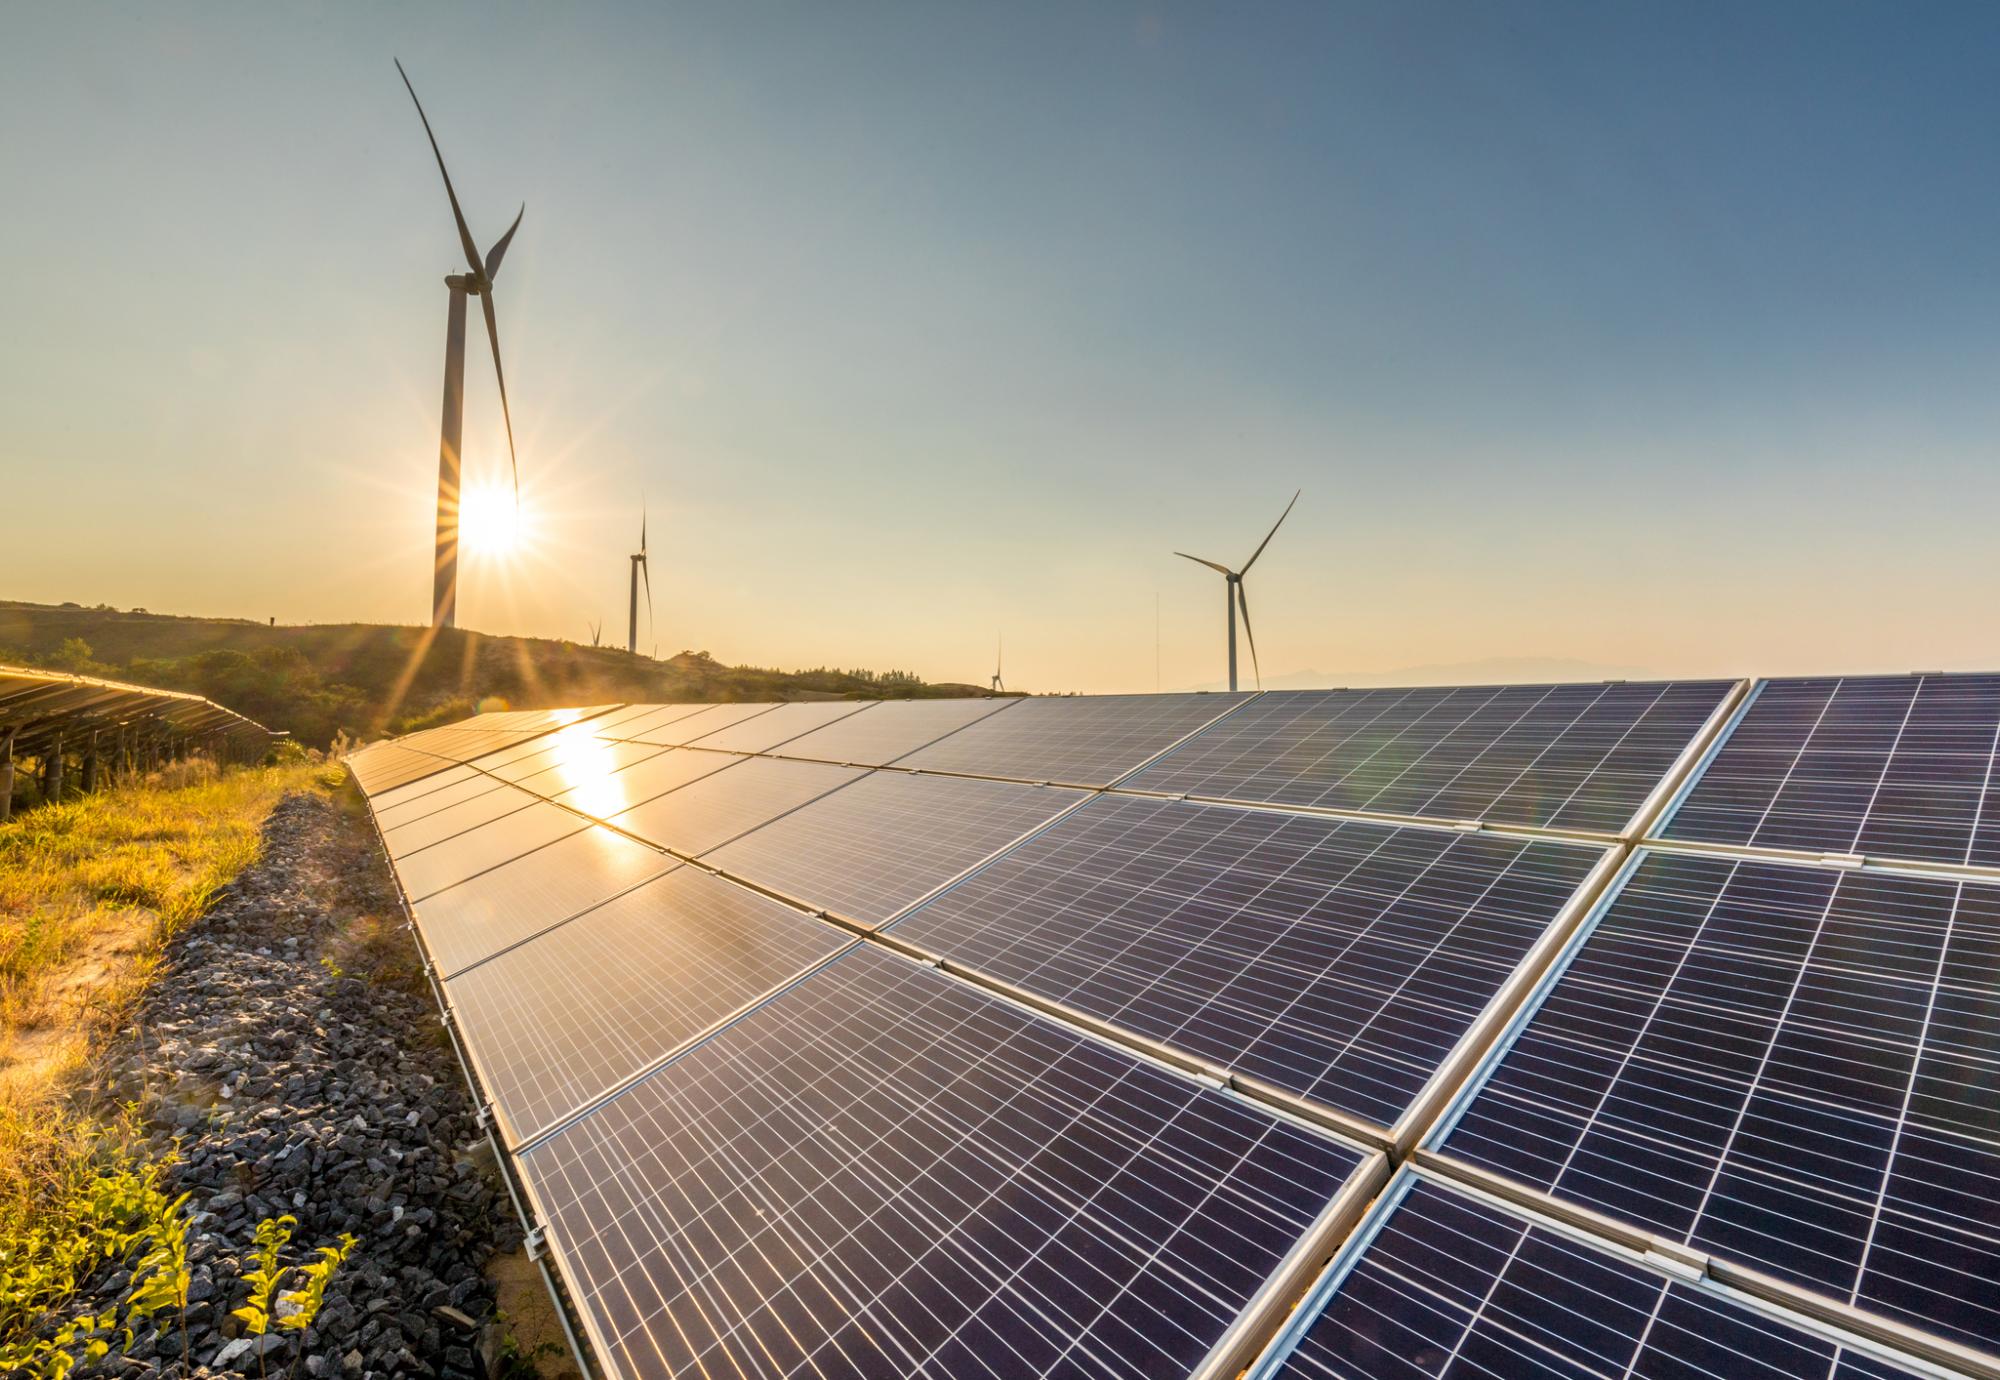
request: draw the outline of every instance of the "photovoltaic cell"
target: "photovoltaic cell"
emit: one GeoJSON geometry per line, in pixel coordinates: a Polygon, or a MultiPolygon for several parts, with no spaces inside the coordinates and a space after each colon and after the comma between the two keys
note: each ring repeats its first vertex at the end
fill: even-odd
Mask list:
{"type": "Polygon", "coordinates": [[[1463,687],[1266,693],[1127,782],[1130,788],[1214,798],[1621,833],[1728,693],[1730,681],[1672,683],[1463,687]]]}
{"type": "Polygon", "coordinates": [[[1295,1380],[1440,1380],[1451,1377],[1504,1377],[1508,1380],[1701,1380],[1880,1380],[1917,1374],[1709,1292],[1664,1278],[1626,1256],[1602,1251],[1429,1181],[1412,1179],[1402,1198],[1277,1368],[1253,1373],[1295,1380]]]}
{"type": "Polygon", "coordinates": [[[1448,1136],[1443,1150],[1523,1182],[1841,1298],[1993,1351],[2000,1342],[2000,1008],[2000,887],[1671,853],[1644,856],[1448,1136]]]}
{"type": "Polygon", "coordinates": [[[1664,828],[1664,836],[1682,840],[2000,867],[2000,774],[1995,771],[1996,745],[2000,745],[2000,675],[1915,676],[1776,680],[1765,684],[1664,828]]]}
{"type": "Polygon", "coordinates": [[[570,812],[544,803],[535,804],[396,860],[396,871],[410,900],[419,901],[432,894],[587,826],[587,821],[570,812]]]}
{"type": "Polygon", "coordinates": [[[451,979],[446,990],[462,1033],[512,1144],[519,1144],[594,1100],[740,1009],[799,975],[849,942],[834,929],[737,885],[690,867],[678,868],[451,979]]]}
{"type": "Polygon", "coordinates": [[[877,766],[893,762],[958,730],[1021,702],[1010,698],[989,699],[883,701],[867,712],[816,730],[775,749],[778,755],[860,765],[877,766]]]}
{"type": "Polygon", "coordinates": [[[762,1005],[519,1158],[598,1348],[623,1376],[1146,1377],[1186,1375],[1208,1352],[1361,1160],[1359,1154],[910,963],[859,947],[762,1005]]]}
{"type": "Polygon", "coordinates": [[[1603,855],[1601,850],[1575,845],[1111,795],[1099,797],[895,924],[895,937],[1207,1060],[1384,1126],[1396,1121],[1603,855]]]}
{"type": "Polygon", "coordinates": [[[730,759],[722,754],[688,754],[708,757],[733,765],[609,818],[611,823],[638,836],[688,855],[699,854],[722,844],[859,777],[861,770],[826,765],[761,758],[730,759]]]}
{"type": "Polygon", "coordinates": [[[491,822],[536,803],[537,797],[528,792],[505,786],[501,786],[404,824],[383,828],[383,840],[392,858],[401,858],[491,822]]]}
{"type": "Polygon", "coordinates": [[[678,865],[673,859],[602,827],[592,826],[540,846],[459,884],[433,893],[413,906],[418,927],[440,973],[449,976],[678,865]]]}
{"type": "Polygon", "coordinates": [[[879,924],[1084,797],[1081,791],[997,781],[878,772],[744,835],[703,859],[724,870],[854,920],[879,924]]]}
{"type": "Polygon", "coordinates": [[[1188,694],[1026,698],[898,761],[902,767],[1086,786],[1107,786],[1191,732],[1249,698],[1244,695],[1188,694]]]}
{"type": "Polygon", "coordinates": [[[723,725],[692,741],[694,745],[705,748],[744,752],[762,752],[788,740],[860,713],[872,712],[873,706],[867,702],[836,701],[788,703],[731,725],[723,725]]]}

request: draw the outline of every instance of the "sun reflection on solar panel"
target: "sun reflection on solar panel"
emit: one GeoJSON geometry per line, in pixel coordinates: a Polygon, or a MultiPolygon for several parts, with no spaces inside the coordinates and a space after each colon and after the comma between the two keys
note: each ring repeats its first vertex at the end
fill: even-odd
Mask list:
{"type": "Polygon", "coordinates": [[[542,780],[546,784],[545,793],[552,796],[567,791],[565,803],[599,818],[626,808],[634,802],[628,799],[618,769],[623,764],[617,759],[612,742],[596,735],[588,721],[571,724],[549,738],[556,757],[542,780]]]}

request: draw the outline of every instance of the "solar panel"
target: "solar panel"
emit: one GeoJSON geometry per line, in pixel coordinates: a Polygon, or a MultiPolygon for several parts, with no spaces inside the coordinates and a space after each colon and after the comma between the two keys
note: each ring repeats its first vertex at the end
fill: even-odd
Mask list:
{"type": "Polygon", "coordinates": [[[489,780],[468,765],[451,765],[434,774],[408,784],[371,793],[369,798],[377,820],[414,817],[416,813],[428,813],[430,809],[415,809],[419,802],[434,794],[469,781],[482,782],[489,780]]]}
{"type": "Polygon", "coordinates": [[[396,860],[396,869],[408,897],[414,902],[586,826],[587,821],[572,813],[542,802],[535,804],[396,860]]]}
{"type": "Polygon", "coordinates": [[[606,777],[673,750],[650,744],[594,738],[565,745],[557,759],[532,772],[514,778],[520,788],[551,797],[573,788],[596,785],[606,777]]]}
{"type": "Polygon", "coordinates": [[[725,754],[661,748],[647,744],[632,744],[654,754],[629,767],[605,771],[594,778],[554,792],[549,798],[598,819],[604,819],[728,768],[734,768],[749,760],[725,754]]]}
{"type": "Polygon", "coordinates": [[[912,768],[1086,786],[1107,786],[1205,724],[1250,698],[1244,695],[1188,694],[1029,698],[1003,713],[987,717],[899,761],[898,765],[912,768]]]}
{"type": "Polygon", "coordinates": [[[788,703],[734,724],[721,726],[693,740],[693,744],[700,747],[742,752],[762,752],[788,740],[863,712],[872,712],[871,702],[836,701],[788,703]]]}
{"type": "Polygon", "coordinates": [[[592,732],[600,736],[613,737],[627,736],[619,730],[644,723],[658,722],[671,712],[682,716],[701,711],[709,706],[702,704],[628,704],[596,718],[591,723],[592,732]]]}
{"type": "Polygon", "coordinates": [[[1132,788],[1213,798],[1621,833],[1726,697],[1733,682],[1705,682],[1268,692],[1126,783],[1132,788]]]}
{"type": "Polygon", "coordinates": [[[364,792],[372,797],[450,769],[455,765],[448,759],[419,751],[409,750],[393,744],[375,744],[348,757],[346,763],[364,792]]]}
{"type": "Polygon", "coordinates": [[[1694,841],[2000,867],[2000,774],[1995,771],[1996,746],[2000,746],[2000,675],[1922,675],[1914,676],[1776,680],[1765,683],[1665,826],[1665,837],[1694,841]]]}
{"type": "Polygon", "coordinates": [[[912,913],[892,929],[900,939],[1202,1058],[1381,1125],[1394,1124],[1604,854],[1595,847],[1106,794],[912,913]]]}
{"type": "Polygon", "coordinates": [[[632,706],[637,712],[628,715],[608,716],[602,724],[594,726],[594,731],[600,736],[619,739],[634,739],[646,733],[694,716],[705,714],[718,707],[709,703],[632,706]]]}
{"type": "Polygon", "coordinates": [[[868,924],[880,924],[1086,796],[1073,790],[988,780],[876,773],[757,829],[709,855],[704,861],[761,885],[868,924]]]}
{"type": "Polygon", "coordinates": [[[764,897],[693,867],[682,867],[576,917],[449,980],[445,989],[466,1043],[511,1144],[519,1144],[595,1100],[724,1019],[838,951],[848,941],[835,930],[764,897]]]}
{"type": "Polygon", "coordinates": [[[1972,1344],[2000,1349],[2000,1023],[2000,888],[1970,883],[1680,854],[1645,854],[1442,1144],[1449,1154],[1765,1271],[1972,1344]]]}
{"type": "Polygon", "coordinates": [[[1360,1154],[929,971],[865,946],[840,957],[518,1158],[598,1350],[621,1376],[1184,1376],[1208,1353],[1358,1164],[1360,1154]]]}
{"type": "Polygon", "coordinates": [[[772,711],[777,706],[770,703],[733,703],[708,706],[699,714],[678,717],[668,722],[635,730],[627,735],[635,740],[665,745],[682,745],[723,728],[772,711]]]}
{"type": "Polygon", "coordinates": [[[850,717],[792,740],[775,749],[778,755],[870,766],[887,764],[1019,702],[1013,699],[881,701],[865,715],[850,717]]]}
{"type": "Polygon", "coordinates": [[[417,925],[440,973],[449,977],[677,865],[673,859],[602,827],[592,826],[531,848],[482,873],[415,902],[417,925]]]}
{"type": "Polygon", "coordinates": [[[1254,1380],[1414,1380],[1485,1376],[1518,1380],[1669,1380],[1882,1380],[1919,1374],[1729,1294],[1674,1281],[1625,1254],[1602,1249],[1429,1180],[1405,1176],[1393,1190],[1362,1250],[1349,1250],[1266,1366],[1252,1370],[1254,1380]]]}
{"type": "Polygon", "coordinates": [[[690,856],[708,851],[863,775],[858,769],[763,758],[731,758],[721,754],[689,754],[712,757],[729,766],[609,818],[616,827],[690,856]]]}
{"type": "Polygon", "coordinates": [[[401,858],[494,821],[536,803],[537,797],[528,792],[505,786],[501,786],[404,824],[383,828],[383,840],[392,858],[401,858]]]}

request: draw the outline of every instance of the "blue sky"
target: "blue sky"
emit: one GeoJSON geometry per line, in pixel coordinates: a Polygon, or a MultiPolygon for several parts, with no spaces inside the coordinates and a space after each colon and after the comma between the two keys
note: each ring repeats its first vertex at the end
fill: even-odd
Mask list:
{"type": "MultiPolygon", "coordinates": [[[[0,56],[0,255],[0,462],[18,506],[4,595],[307,621],[424,616],[450,214],[390,56],[409,66],[482,244],[529,204],[497,295],[535,549],[469,561],[461,607],[474,627],[580,638],[588,620],[619,627],[640,491],[651,508],[658,643],[761,664],[862,664],[979,679],[1004,628],[1011,680],[1034,689],[1172,689],[1221,674],[1220,582],[1168,552],[1241,559],[1296,487],[1306,494],[1250,584],[1265,667],[1349,677],[1502,658],[1565,658],[1615,674],[1991,666],[2000,393],[1994,6],[1656,5],[971,6],[67,7],[11,10],[0,56]]],[[[474,482],[499,478],[503,443],[475,324],[466,447],[474,482]]]]}

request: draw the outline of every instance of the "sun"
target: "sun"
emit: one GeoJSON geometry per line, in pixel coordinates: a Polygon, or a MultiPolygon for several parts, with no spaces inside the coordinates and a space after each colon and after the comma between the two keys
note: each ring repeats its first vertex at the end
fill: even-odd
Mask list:
{"type": "Polygon", "coordinates": [[[508,556],[518,551],[524,544],[525,511],[518,507],[511,489],[486,485],[474,485],[466,487],[461,496],[459,518],[461,547],[469,554],[492,556],[508,556]]]}

